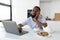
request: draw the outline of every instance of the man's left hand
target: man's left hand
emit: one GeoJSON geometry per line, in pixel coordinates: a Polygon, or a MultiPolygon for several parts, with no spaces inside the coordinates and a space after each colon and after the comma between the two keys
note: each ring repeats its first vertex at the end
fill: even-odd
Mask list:
{"type": "Polygon", "coordinates": [[[32,18],[34,22],[38,21],[38,19],[34,18],[32,18]]]}

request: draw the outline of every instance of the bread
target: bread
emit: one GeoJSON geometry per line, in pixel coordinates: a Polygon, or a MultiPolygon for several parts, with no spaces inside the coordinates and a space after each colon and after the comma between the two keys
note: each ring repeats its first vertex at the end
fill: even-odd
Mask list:
{"type": "Polygon", "coordinates": [[[41,32],[36,34],[39,34],[37,35],[44,36],[48,36],[48,33],[46,32],[41,32]]]}

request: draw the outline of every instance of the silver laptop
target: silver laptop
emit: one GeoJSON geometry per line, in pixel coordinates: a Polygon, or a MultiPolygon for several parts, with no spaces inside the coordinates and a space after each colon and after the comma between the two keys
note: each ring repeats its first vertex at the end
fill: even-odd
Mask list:
{"type": "Polygon", "coordinates": [[[29,32],[24,30],[20,33],[18,30],[18,28],[16,22],[12,21],[2,21],[3,24],[6,31],[6,32],[19,35],[23,35],[27,33],[29,32]]]}

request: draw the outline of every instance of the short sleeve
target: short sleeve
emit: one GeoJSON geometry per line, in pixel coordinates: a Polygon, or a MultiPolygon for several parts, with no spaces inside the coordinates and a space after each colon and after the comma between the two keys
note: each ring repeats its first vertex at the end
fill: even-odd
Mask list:
{"type": "Polygon", "coordinates": [[[43,17],[42,16],[41,23],[46,23],[46,19],[47,18],[43,17]]]}
{"type": "Polygon", "coordinates": [[[20,24],[24,25],[27,25],[28,24],[29,18],[28,17],[27,19],[20,24]]]}

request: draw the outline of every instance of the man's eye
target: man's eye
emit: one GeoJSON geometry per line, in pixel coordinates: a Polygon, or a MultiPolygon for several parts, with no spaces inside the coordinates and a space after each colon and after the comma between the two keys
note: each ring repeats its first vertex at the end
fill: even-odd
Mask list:
{"type": "Polygon", "coordinates": [[[37,10],[33,10],[33,12],[37,12],[37,10]]]}

